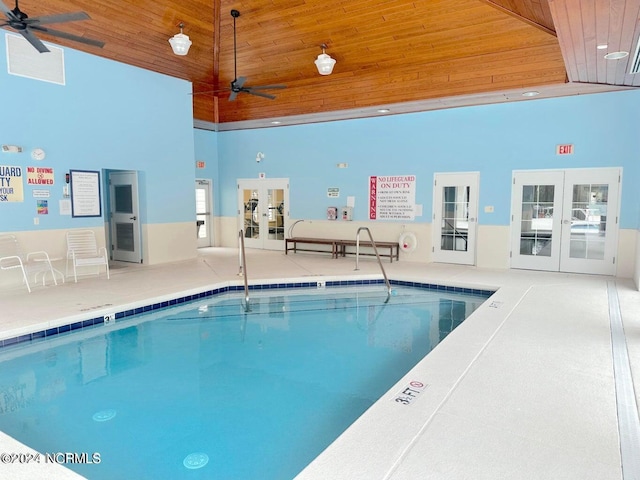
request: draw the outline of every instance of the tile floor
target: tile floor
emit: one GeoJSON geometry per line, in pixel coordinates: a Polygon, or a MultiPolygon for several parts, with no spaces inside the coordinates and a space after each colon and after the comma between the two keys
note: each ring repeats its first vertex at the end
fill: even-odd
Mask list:
{"type": "MultiPolygon", "coordinates": [[[[402,262],[384,263],[389,278],[496,289],[497,293],[460,326],[298,476],[298,480],[451,479],[573,479],[624,480],[621,467],[609,317],[608,288],[617,288],[637,400],[640,393],[640,294],[629,280],[607,277],[524,271],[488,270],[464,266],[402,262]],[[408,407],[394,402],[395,395],[413,379],[429,385],[408,407]]],[[[237,249],[202,249],[197,259],[160,266],[114,265],[111,279],[90,277],[56,286],[36,286],[30,294],[21,286],[0,291],[0,340],[136,306],[200,291],[228,282],[239,282],[237,249]]],[[[362,259],[356,272],[354,258],[334,259],[321,255],[247,250],[247,273],[250,281],[298,278],[308,281],[310,277],[381,276],[375,259],[362,259]]],[[[3,478],[80,478],[62,467],[40,472],[41,465],[0,465],[3,478]]],[[[0,432],[0,452],[27,449],[0,432]]]]}

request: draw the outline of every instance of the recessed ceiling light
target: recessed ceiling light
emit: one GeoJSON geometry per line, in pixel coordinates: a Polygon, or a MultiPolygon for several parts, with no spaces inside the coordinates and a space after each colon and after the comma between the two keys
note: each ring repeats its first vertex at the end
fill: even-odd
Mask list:
{"type": "Polygon", "coordinates": [[[271,124],[276,125],[282,124],[281,123],[281,121],[272,121],[271,124]]]}
{"type": "Polygon", "coordinates": [[[629,53],[625,51],[619,51],[617,52],[613,52],[607,54],[603,57],[608,60],[614,60],[621,59],[626,57],[630,54],[629,53]]]}
{"type": "Polygon", "coordinates": [[[539,92],[537,91],[527,91],[522,94],[522,96],[527,97],[533,97],[539,95],[539,92]]]}
{"type": "Polygon", "coordinates": [[[596,48],[599,50],[603,50],[608,48],[608,44],[598,44],[596,48]]]}
{"type": "Polygon", "coordinates": [[[389,113],[390,111],[390,109],[382,108],[384,109],[378,109],[377,112],[380,113],[389,113]]]}

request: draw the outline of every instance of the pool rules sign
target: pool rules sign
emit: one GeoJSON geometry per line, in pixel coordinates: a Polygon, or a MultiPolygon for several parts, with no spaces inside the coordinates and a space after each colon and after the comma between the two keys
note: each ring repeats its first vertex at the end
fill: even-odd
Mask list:
{"type": "Polygon", "coordinates": [[[414,220],[415,216],[415,206],[416,178],[413,174],[404,176],[369,176],[369,220],[414,220]]]}

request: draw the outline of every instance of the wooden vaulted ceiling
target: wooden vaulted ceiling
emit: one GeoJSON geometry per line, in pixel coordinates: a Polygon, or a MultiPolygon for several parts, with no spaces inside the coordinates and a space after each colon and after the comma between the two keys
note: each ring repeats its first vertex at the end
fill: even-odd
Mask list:
{"type": "MultiPolygon", "coordinates": [[[[628,74],[640,35],[640,0],[189,0],[20,0],[20,9],[31,17],[78,11],[87,12],[92,19],[55,25],[57,30],[105,41],[105,47],[99,48],[39,33],[40,39],[193,82],[193,119],[224,129],[234,125],[256,126],[261,121],[278,120],[285,124],[380,115],[376,110],[384,106],[395,113],[486,103],[523,100],[522,92],[536,89],[543,97],[562,96],[640,86],[640,74],[628,74]],[[240,92],[235,101],[228,101],[228,87],[234,76],[232,8],[240,11],[237,26],[237,73],[247,78],[246,86],[285,84],[287,89],[270,91],[278,97],[274,101],[240,92]],[[187,56],[174,56],[167,39],[179,32],[180,22],[193,43],[187,56]],[[320,76],[313,63],[323,44],[337,63],[331,76],[320,76]],[[615,61],[604,60],[604,53],[622,50],[629,52],[629,57],[615,61]],[[595,47],[608,44],[603,51],[595,47]]],[[[1,0],[12,9],[16,0],[1,0]]]]}

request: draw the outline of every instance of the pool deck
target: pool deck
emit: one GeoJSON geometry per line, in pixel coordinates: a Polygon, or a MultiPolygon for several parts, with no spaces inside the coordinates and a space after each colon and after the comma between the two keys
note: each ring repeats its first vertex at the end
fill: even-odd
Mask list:
{"type": "MultiPolygon", "coordinates": [[[[625,477],[621,466],[626,448],[640,437],[634,416],[624,416],[621,445],[616,397],[616,381],[620,382],[620,370],[614,370],[616,351],[615,335],[612,343],[611,298],[617,298],[626,340],[631,386],[636,422],[640,391],[640,294],[629,280],[609,277],[511,270],[489,270],[465,266],[406,262],[384,263],[389,278],[497,290],[496,294],[450,335],[299,475],[298,480],[528,479],[623,480],[640,478],[637,462],[625,463],[625,477]],[[405,405],[396,400],[411,381],[428,385],[405,405]]],[[[89,277],[57,286],[35,287],[30,295],[23,287],[0,290],[0,340],[12,337],[211,288],[239,282],[237,249],[202,249],[198,259],[159,266],[115,265],[110,279],[89,277]]],[[[353,258],[332,259],[322,255],[247,250],[247,270],[249,283],[287,279],[322,280],[359,276],[380,277],[376,259],[360,259],[358,272],[353,258]]],[[[81,477],[59,466],[15,463],[0,465],[2,479],[69,479],[81,477]]],[[[0,453],[30,451],[0,432],[0,453]]]]}

